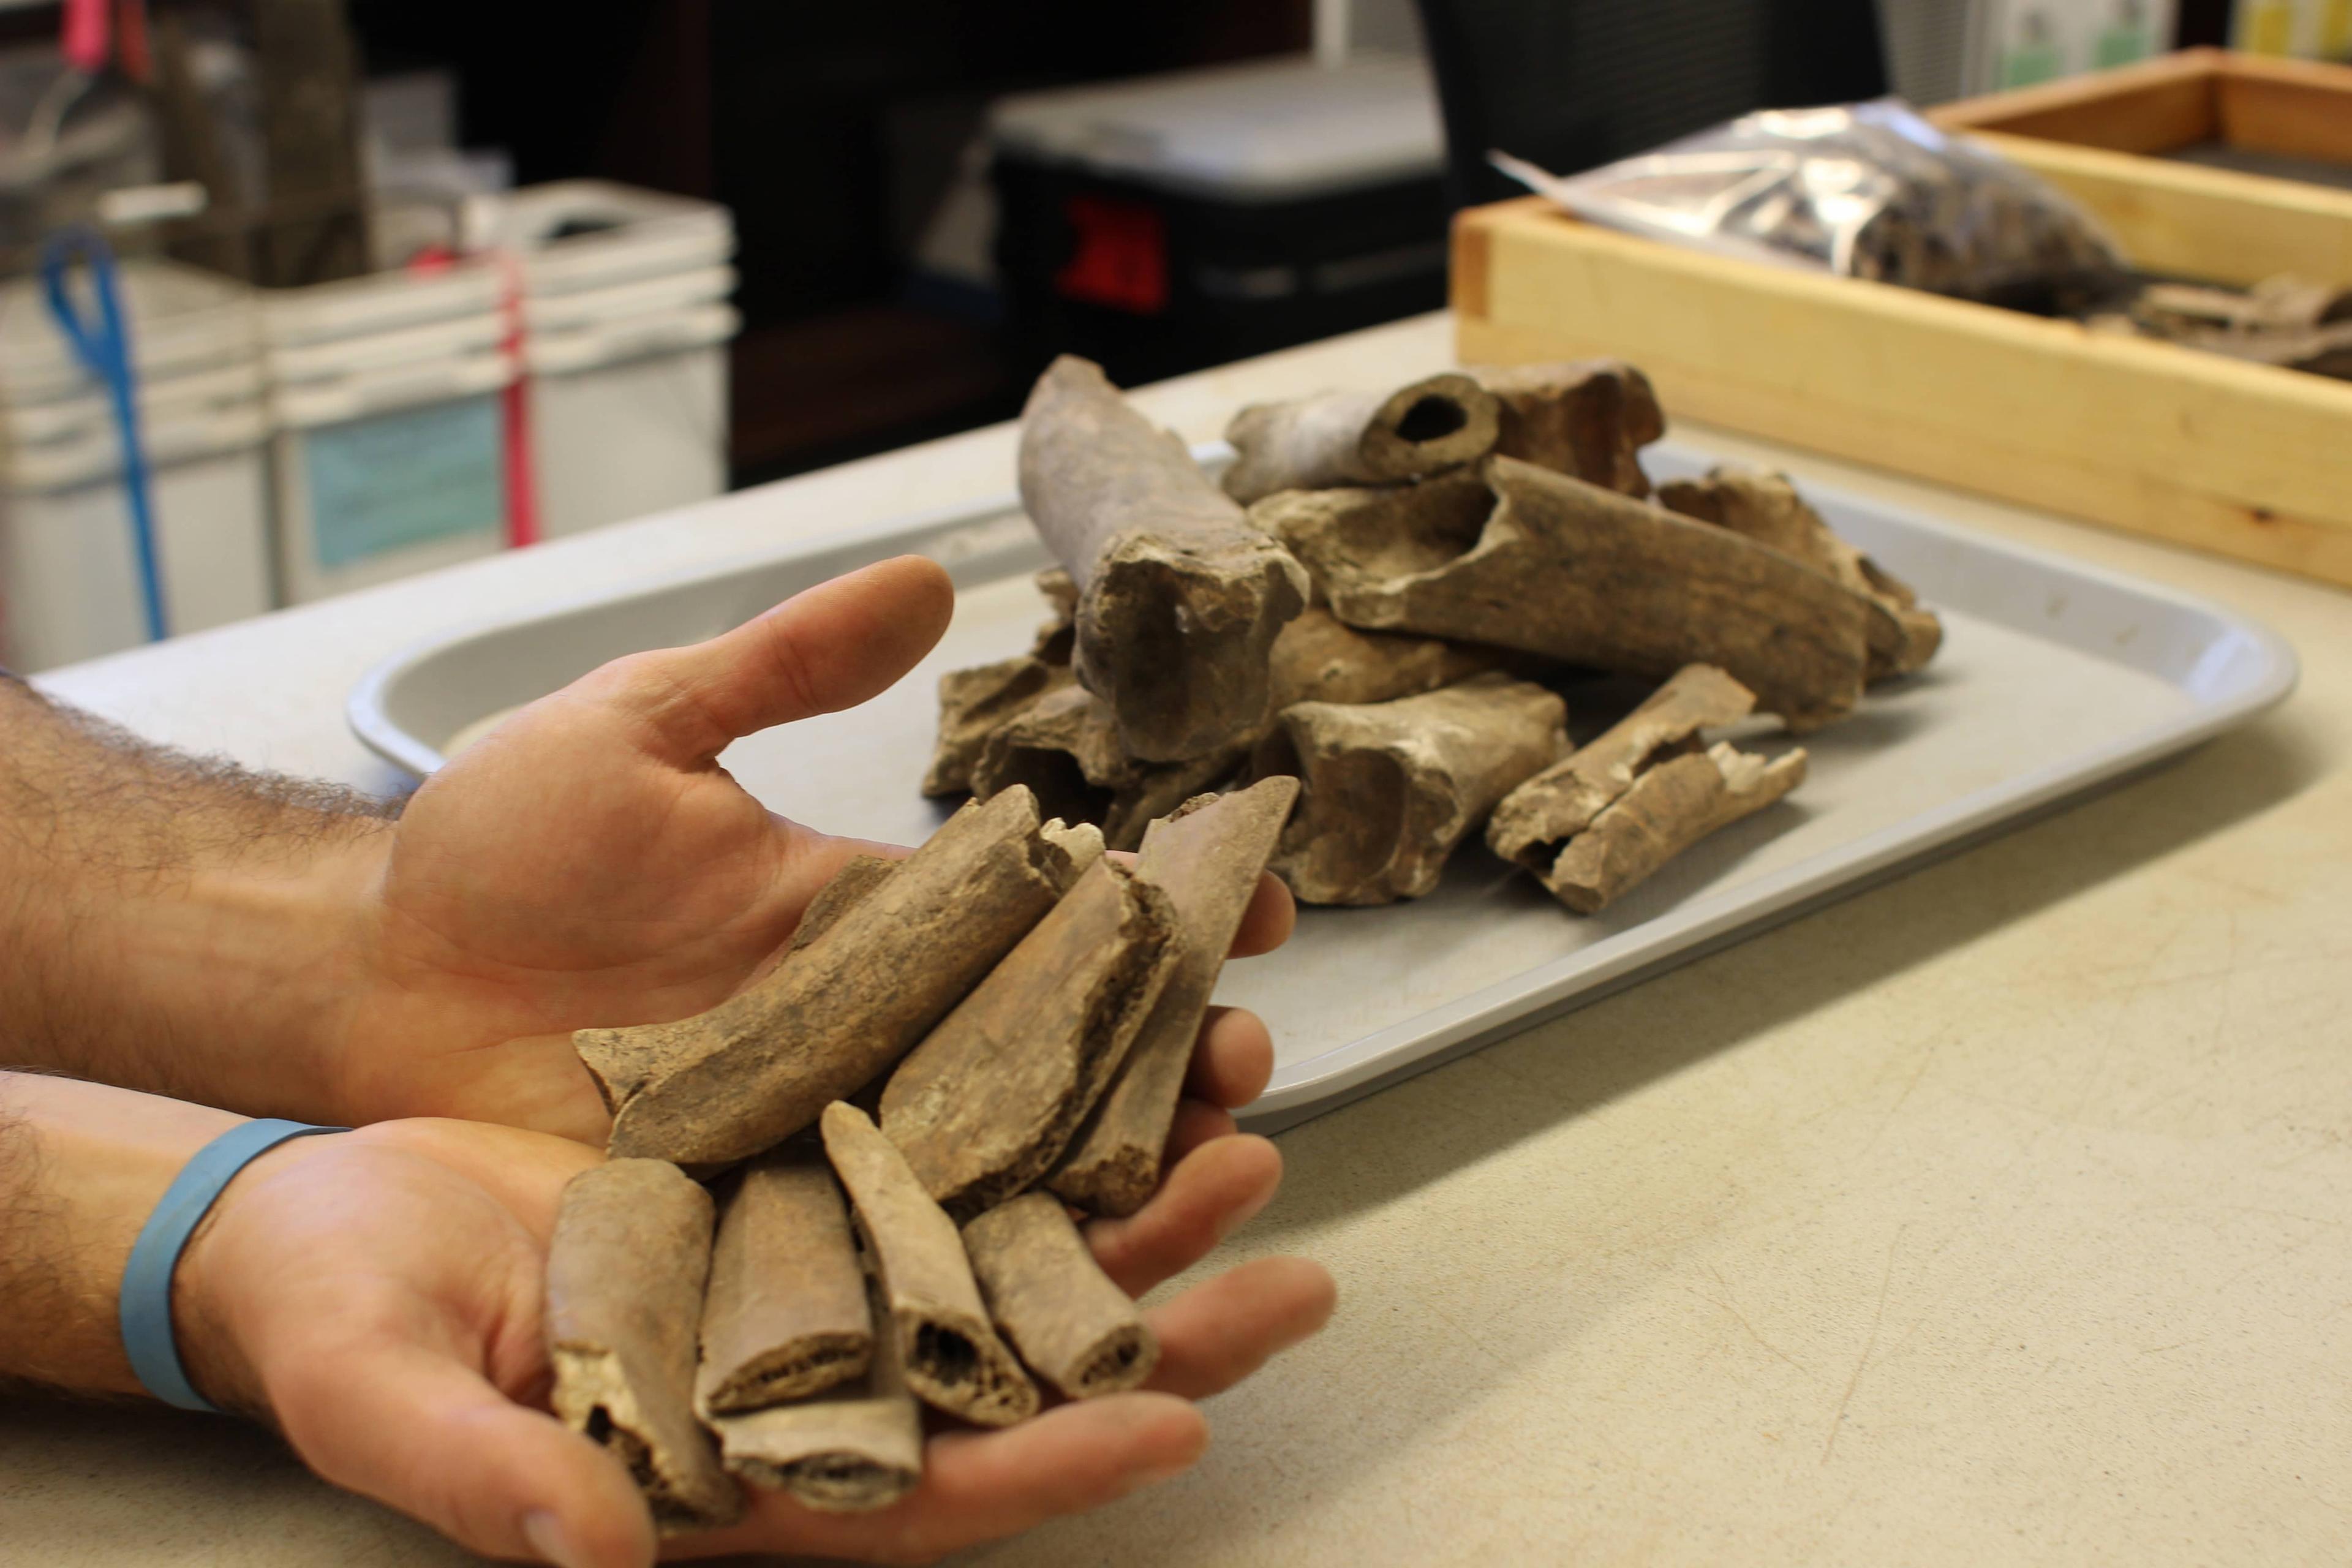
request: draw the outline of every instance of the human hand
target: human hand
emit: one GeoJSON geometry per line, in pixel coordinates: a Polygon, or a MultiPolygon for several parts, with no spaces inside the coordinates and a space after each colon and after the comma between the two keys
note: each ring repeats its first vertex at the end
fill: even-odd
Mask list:
{"type": "MultiPolygon", "coordinates": [[[[782,948],[811,899],[849,857],[883,847],[825,835],[767,812],[716,760],[729,742],[761,730],[859,704],[895,683],[936,643],[952,612],[953,590],[937,564],[913,556],[880,563],[816,587],[709,643],[621,658],[521,711],[454,761],[419,791],[383,846],[383,868],[372,883],[364,980],[332,1045],[336,1104],[320,1111],[352,1122],[405,1116],[454,1116],[508,1123],[601,1143],[610,1118],[570,1043],[574,1028],[665,1021],[703,1011],[740,988],[782,948]]],[[[1255,1096],[1271,1069],[1271,1045],[1255,1017],[1229,1010],[1212,1016],[1195,1070],[1194,1129],[1231,1130],[1222,1110],[1255,1096]]],[[[1244,923],[1235,952],[1265,952],[1284,940],[1293,917],[1288,894],[1269,877],[1244,923]]]]}
{"type": "MultiPolygon", "coordinates": [[[[257,1160],[228,1186],[182,1258],[173,1300],[183,1354],[195,1385],[217,1404],[266,1415],[319,1475],[414,1515],[478,1552],[590,1568],[645,1564],[656,1547],[648,1513],[618,1459],[543,1411],[551,1377],[540,1326],[545,1256],[563,1183],[598,1157],[576,1142],[511,1129],[421,1120],[290,1142],[257,1160]]],[[[1226,1388],[1321,1325],[1332,1304],[1329,1277],[1305,1260],[1273,1258],[1240,1267],[1147,1312],[1162,1353],[1148,1390],[1062,1406],[1011,1430],[941,1432],[928,1442],[922,1484],[894,1507],[861,1517],[814,1514],[779,1494],[754,1491],[746,1520],[727,1531],[663,1542],[670,1556],[760,1551],[914,1563],[1107,1502],[1188,1467],[1206,1443],[1205,1423],[1190,1401],[1226,1388]]],[[[1280,1157],[1262,1138],[1201,1135],[1196,1122],[1160,1192],[1135,1217],[1091,1225],[1088,1239],[1110,1276],[1137,1294],[1187,1267],[1266,1202],[1279,1179],[1280,1157]]]]}

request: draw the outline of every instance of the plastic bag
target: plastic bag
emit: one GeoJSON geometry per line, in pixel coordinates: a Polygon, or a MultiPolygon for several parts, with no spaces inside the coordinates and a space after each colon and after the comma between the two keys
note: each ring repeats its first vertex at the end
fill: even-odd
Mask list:
{"type": "Polygon", "coordinates": [[[2043,309],[2078,310],[2129,286],[2123,257],[2095,220],[2052,186],[1967,138],[1947,134],[1896,99],[1884,99],[1856,105],[1754,113],[1654,151],[1565,179],[1497,153],[1488,155],[1495,165],[1588,221],[1715,253],[1898,284],[1969,299],[2043,309]]]}

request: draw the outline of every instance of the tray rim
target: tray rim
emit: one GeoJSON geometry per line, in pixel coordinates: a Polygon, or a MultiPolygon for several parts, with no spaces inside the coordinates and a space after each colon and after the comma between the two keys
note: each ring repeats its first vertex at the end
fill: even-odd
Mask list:
{"type": "MultiPolygon", "coordinates": [[[[1859,495],[1833,484],[1807,484],[1814,502],[1862,509],[1967,550],[2004,557],[2042,574],[2074,578],[2207,618],[2218,628],[2208,651],[2240,638],[2255,658],[2234,689],[2209,697],[2175,679],[2196,705],[2189,711],[2005,779],[1734,888],[1702,894],[1601,941],[1277,1069],[1264,1094],[1243,1113],[1245,1124],[1271,1131],[1323,1112],[1400,1077],[1581,1005],[1657,972],[1871,886],[2191,748],[2274,707],[2293,692],[2301,672],[2294,647],[2269,627],[2210,598],[2032,545],[1985,534],[1900,503],[1859,495]]],[[[350,729],[370,751],[418,777],[429,776],[445,759],[391,719],[385,698],[398,681],[424,661],[469,641],[806,558],[874,548],[1018,512],[1018,493],[999,490],[969,501],[828,531],[760,552],[608,588],[556,596],[524,609],[444,629],[390,654],[356,682],[344,705],[350,729]]],[[[1231,447],[1214,441],[1192,448],[1206,467],[1230,460],[1231,447]]],[[[1711,458],[1703,444],[1667,440],[1664,453],[1711,458]]]]}

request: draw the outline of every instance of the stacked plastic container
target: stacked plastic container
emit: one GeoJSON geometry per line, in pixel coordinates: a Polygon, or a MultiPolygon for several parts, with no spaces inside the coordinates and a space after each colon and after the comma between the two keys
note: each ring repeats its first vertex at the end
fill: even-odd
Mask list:
{"type": "Polygon", "coordinates": [[[567,181],[525,188],[508,197],[498,240],[520,261],[530,453],[539,533],[554,538],[715,496],[726,489],[728,414],[726,343],[738,330],[739,317],[728,301],[735,282],[731,216],[719,205],[602,182],[567,181]]]}
{"type": "MultiPolygon", "coordinates": [[[[121,264],[118,285],[131,339],[167,630],[177,635],[264,613],[272,605],[265,450],[269,426],[251,294],[240,284],[167,262],[135,260],[121,264]]],[[[140,580],[116,424],[106,391],[80,364],[49,312],[37,279],[0,285],[0,661],[25,672],[126,649],[146,640],[140,580]]]]}

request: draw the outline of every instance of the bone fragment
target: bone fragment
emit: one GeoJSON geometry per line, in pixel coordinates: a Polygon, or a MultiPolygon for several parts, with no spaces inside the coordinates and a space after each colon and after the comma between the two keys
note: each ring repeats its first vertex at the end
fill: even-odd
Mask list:
{"type": "Polygon", "coordinates": [[[1151,764],[1131,757],[1121,743],[1115,719],[1107,703],[1080,687],[1066,686],[1040,700],[989,736],[971,774],[971,788],[982,800],[1015,784],[1026,785],[1038,798],[1041,811],[1067,820],[1099,824],[1108,848],[1130,851],[1139,843],[1147,825],[1205,788],[1231,775],[1245,754],[1241,747],[1223,748],[1195,760],[1151,764]]]}
{"type": "Polygon", "coordinates": [[[1061,843],[1041,828],[1030,792],[1016,788],[961,810],[866,896],[852,902],[822,933],[737,995],[702,1014],[677,1022],[577,1032],[574,1045],[615,1114],[610,1149],[615,1156],[651,1155],[686,1163],[718,1164],[754,1156],[812,1124],[828,1101],[851,1094],[884,1071],[940,1019],[1051,908],[1100,846],[1087,835],[1061,843]]]}
{"type": "Polygon", "coordinates": [[[1110,703],[1126,750],[1150,763],[1190,760],[1245,741],[1268,718],[1267,656],[1279,627],[1304,607],[1308,588],[1305,572],[1200,470],[1181,441],[1137,415],[1091,363],[1064,355],[1039,380],[1023,414],[1020,479],[1024,505],[1079,588],[1075,655],[1078,680],[1110,703]]]}
{"type": "Polygon", "coordinates": [[[1272,674],[1276,712],[1302,700],[1353,704],[1379,702],[1433,690],[1496,667],[1502,657],[1495,650],[1428,637],[1367,632],[1350,627],[1320,606],[1312,606],[1284,628],[1272,651],[1272,674]]]}
{"type": "Polygon", "coordinates": [[[1664,435],[1664,417],[1652,385],[1642,371],[1619,360],[1594,360],[1477,370],[1477,378],[1500,404],[1500,433],[1495,451],[1638,498],[1650,494],[1650,483],[1639,462],[1638,450],[1664,435]]]}
{"type": "Polygon", "coordinates": [[[880,1123],[931,1197],[960,1216],[968,1216],[1021,1192],[1050,1171],[1101,1095],[1158,999],[1178,958],[1176,917],[1168,895],[1118,861],[1099,860],[991,975],[900,1064],[880,1099],[880,1123]]]}
{"type": "Polygon", "coordinates": [[[880,885],[898,868],[898,860],[875,855],[859,855],[845,862],[805,909],[787,950],[788,955],[810,945],[854,906],[880,885]]]}
{"type": "Polygon", "coordinates": [[[1496,399],[1467,375],[1444,373],[1390,392],[1329,392],[1297,399],[1244,406],[1231,421],[1225,435],[1238,455],[1222,480],[1226,493],[1245,505],[1279,491],[1381,484],[1423,477],[1476,460],[1494,447],[1498,428],[1496,399]]]}
{"type": "Polygon", "coordinates": [[[1070,1399],[1084,1399],[1135,1387],[1148,1378],[1158,1363],[1158,1343],[1130,1299],[1102,1271],[1063,1205],[1049,1194],[1032,1191],[979,1215],[963,1228],[966,1249],[993,1320],[1030,1368],[1070,1399]]]}
{"type": "Polygon", "coordinates": [[[1287,709],[1252,758],[1255,777],[1291,774],[1304,784],[1299,807],[1281,837],[1272,867],[1302,901],[1317,904],[1379,905],[1432,891],[1452,850],[1512,788],[1551,763],[1566,750],[1565,705],[1555,693],[1492,671],[1426,695],[1360,707],[1305,702],[1287,709]]]}
{"type": "Polygon", "coordinates": [[[1049,619],[1040,624],[1033,641],[1032,655],[1045,663],[1067,668],[1074,658],[1078,594],[1076,583],[1067,571],[1058,566],[1038,572],[1034,584],[1049,605],[1049,619]]]}
{"type": "Polygon", "coordinates": [[[1793,729],[1811,729],[1843,716],[1858,701],[1874,657],[1894,658],[1905,633],[1884,605],[1799,561],[1740,535],[1509,458],[1494,458],[1484,466],[1399,489],[1288,492],[1260,503],[1252,513],[1307,562],[1337,616],[1355,626],[1486,642],[1592,668],[1663,679],[1687,662],[1709,662],[1727,669],[1793,729]]]}
{"type": "Polygon", "coordinates": [[[695,1406],[706,1418],[806,1397],[866,1373],[873,1342],[866,1280],[843,1196],[830,1169],[812,1152],[773,1152],[747,1168],[719,1224],[702,1313],[695,1406]]]}
{"type": "MultiPolygon", "coordinates": [[[[898,1335],[887,1332],[876,1338],[870,1363],[856,1382],[809,1398],[710,1418],[728,1470],[756,1485],[785,1492],[804,1506],[824,1512],[867,1512],[896,1502],[919,1482],[922,1465],[923,1430],[919,1407],[908,1384],[898,1335]]],[[[868,1310],[883,1315],[877,1291],[868,1310]]]]}
{"type": "Polygon", "coordinates": [[[951,795],[971,789],[971,773],[990,736],[1053,692],[1069,688],[1074,679],[1066,664],[1050,663],[1034,655],[1025,655],[971,668],[949,672],[940,679],[940,720],[934,754],[922,784],[922,793],[930,796],[951,795]]]}
{"type": "Polygon", "coordinates": [[[1701,837],[1769,804],[1802,782],[1807,754],[1798,748],[1775,760],[1740,752],[1726,742],[1706,749],[1699,730],[1734,721],[1749,712],[1754,697],[1720,669],[1696,664],[1683,669],[1625,719],[1563,761],[1522,784],[1497,806],[1486,831],[1490,848],[1532,871],[1567,907],[1586,915],[1600,910],[1701,837]]]}
{"type": "Polygon", "coordinates": [[[713,1205],[707,1192],[674,1166],[659,1161],[622,1159],[589,1168],[572,1179],[562,1191],[548,1259],[543,1325],[554,1378],[551,1404],[561,1420],[609,1447],[628,1467],[664,1533],[724,1525],[740,1514],[740,1498],[694,1415],[695,1342],[710,1253],[713,1205]]]}
{"type": "Polygon", "coordinates": [[[1196,1038],[1223,963],[1299,791],[1296,778],[1266,777],[1245,790],[1195,802],[1151,826],[1144,837],[1136,873],[1167,892],[1179,927],[1177,964],[1089,1123],[1072,1144],[1048,1182],[1055,1194],[1097,1213],[1126,1216],[1139,1208],[1159,1184],[1162,1157],[1196,1038]]]}
{"type": "Polygon", "coordinates": [[[908,1385],[919,1397],[940,1409],[984,1426],[1009,1426],[1036,1413],[1038,1392],[990,1323],[955,1224],[926,1193],[904,1157],[865,1113],[843,1102],[826,1107],[821,1124],[825,1151],[852,1201],[881,1295],[876,1331],[894,1333],[908,1385]]]}
{"type": "Polygon", "coordinates": [[[1894,616],[1904,633],[1900,646],[1884,653],[1874,646],[1869,674],[1872,679],[1912,672],[1925,665],[1940,647],[1942,629],[1937,615],[1919,606],[1916,593],[1830,529],[1784,475],[1723,464],[1703,479],[1673,480],[1659,489],[1658,500],[1672,510],[1727,528],[1806,563],[1853,591],[1875,600],[1894,616]]]}

